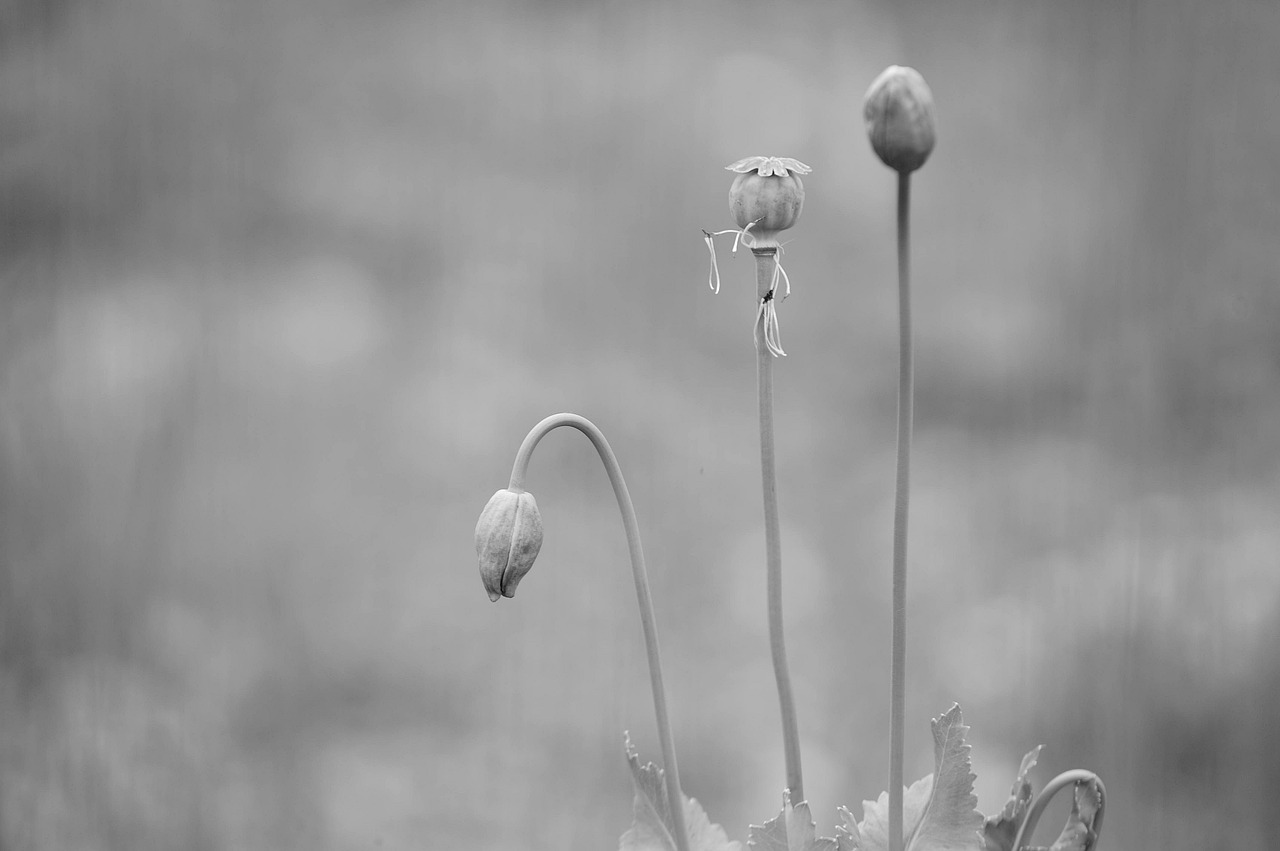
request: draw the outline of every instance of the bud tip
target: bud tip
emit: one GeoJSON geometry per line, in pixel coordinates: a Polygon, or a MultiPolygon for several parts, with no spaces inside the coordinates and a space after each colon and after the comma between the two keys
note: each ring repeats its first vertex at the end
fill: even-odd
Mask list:
{"type": "Polygon", "coordinates": [[[921,167],[931,154],[936,138],[933,96],[922,75],[913,68],[891,64],[874,80],[865,96],[863,113],[870,142],[877,155],[885,164],[901,173],[909,173],[921,167]]]}

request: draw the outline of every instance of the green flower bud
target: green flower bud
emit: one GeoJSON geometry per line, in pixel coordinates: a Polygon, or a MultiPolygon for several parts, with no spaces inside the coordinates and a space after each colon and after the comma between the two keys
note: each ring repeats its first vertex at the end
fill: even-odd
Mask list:
{"type": "Polygon", "coordinates": [[[924,164],[935,145],[935,123],[933,97],[923,77],[913,68],[893,65],[884,70],[869,87],[864,102],[864,117],[869,138],[876,153],[885,164],[901,173],[910,173],[924,164]]]}
{"type": "Polygon", "coordinates": [[[531,568],[542,544],[543,526],[533,494],[522,491],[518,493],[505,488],[496,492],[483,509],[476,527],[475,543],[482,582],[492,601],[497,601],[500,596],[513,597],[518,583],[531,568]]]}
{"type": "Polygon", "coordinates": [[[809,167],[792,158],[751,157],[725,167],[738,173],[731,186],[729,194],[730,209],[739,228],[748,229],[754,238],[753,247],[777,246],[776,233],[794,226],[801,212],[806,192],[799,175],[811,172],[809,167]]]}

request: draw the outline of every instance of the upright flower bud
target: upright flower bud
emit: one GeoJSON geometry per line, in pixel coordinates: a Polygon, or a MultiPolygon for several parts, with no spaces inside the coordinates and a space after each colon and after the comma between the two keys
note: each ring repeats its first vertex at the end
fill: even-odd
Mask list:
{"type": "Polygon", "coordinates": [[[482,511],[475,532],[475,544],[482,581],[491,601],[497,601],[500,596],[513,597],[518,583],[531,568],[542,544],[543,526],[533,494],[522,491],[517,493],[505,488],[496,492],[482,511]]]}
{"type": "Polygon", "coordinates": [[[753,247],[777,247],[776,233],[794,226],[801,212],[806,192],[799,175],[810,173],[810,167],[792,158],[762,157],[751,157],[739,161],[725,168],[738,173],[729,191],[730,209],[739,228],[748,229],[754,238],[753,247]]]}
{"type": "Polygon", "coordinates": [[[885,69],[870,86],[864,99],[864,117],[869,138],[876,153],[885,164],[901,173],[910,173],[924,164],[935,145],[935,123],[933,97],[923,77],[913,68],[893,65],[885,69]]]}

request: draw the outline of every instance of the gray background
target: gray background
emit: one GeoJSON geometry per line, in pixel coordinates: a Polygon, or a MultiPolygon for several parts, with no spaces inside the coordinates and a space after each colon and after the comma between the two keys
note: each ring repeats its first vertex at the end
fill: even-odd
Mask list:
{"type": "MultiPolygon", "coordinates": [[[[471,529],[529,426],[559,409],[581,412],[604,428],[626,469],[646,537],[685,786],[735,838],[778,811],[784,775],[766,636],[754,386],[752,261],[721,254],[724,291],[711,295],[700,228],[728,227],[726,163],[759,153],[809,162],[807,206],[785,254],[794,292],[779,311],[787,358],[777,364],[778,441],[788,633],[810,799],[822,831],[885,787],[895,365],[893,175],[871,156],[859,115],[866,85],[891,62],[919,67],[938,101],[939,146],[914,183],[918,419],[911,551],[907,776],[932,769],[928,718],[961,701],[970,731],[981,810],[998,809],[1024,751],[1046,744],[1036,783],[1073,766],[1098,770],[1110,791],[1102,849],[1261,849],[1277,842],[1280,603],[1280,333],[1280,7],[1273,2],[620,3],[9,0],[0,13],[0,839],[3,849],[611,849],[631,819],[621,731],[659,758],[623,535],[603,472],[581,436],[559,431],[542,443],[529,475],[548,529],[543,553],[515,601],[487,602],[474,565],[471,529]]],[[[1066,811],[1059,801],[1038,838],[1050,842],[1066,811]]]]}

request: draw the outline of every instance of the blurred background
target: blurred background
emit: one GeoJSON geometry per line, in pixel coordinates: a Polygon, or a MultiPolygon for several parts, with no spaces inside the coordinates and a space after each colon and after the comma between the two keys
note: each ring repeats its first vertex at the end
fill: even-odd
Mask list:
{"type": "MultiPolygon", "coordinates": [[[[893,174],[872,157],[861,123],[862,93],[888,63],[922,70],[939,105],[939,146],[912,183],[918,398],[911,547],[907,775],[932,770],[929,717],[963,704],[983,812],[1001,807],[1023,752],[1045,744],[1035,786],[1074,766],[1099,771],[1110,792],[1101,849],[1263,849],[1279,842],[1280,443],[1280,7],[1273,2],[624,3],[6,0],[0,15],[0,847],[7,849],[612,849],[632,818],[623,730],[646,758],[660,759],[622,529],[603,470],[582,436],[561,430],[542,442],[528,476],[546,522],[546,546],[516,600],[487,601],[473,560],[473,524],[533,423],[561,409],[588,415],[607,432],[631,484],[649,557],[684,785],[735,838],[779,811],[784,769],[767,643],[751,324],[756,310],[751,259],[721,253],[722,293],[710,293],[701,228],[728,228],[726,163],[754,154],[793,156],[812,165],[806,208],[785,255],[794,290],[782,308],[777,413],[787,630],[810,801],[822,833],[885,787],[896,338],[893,174]]],[[[1036,837],[1048,845],[1067,814],[1060,800],[1036,837]]]]}

